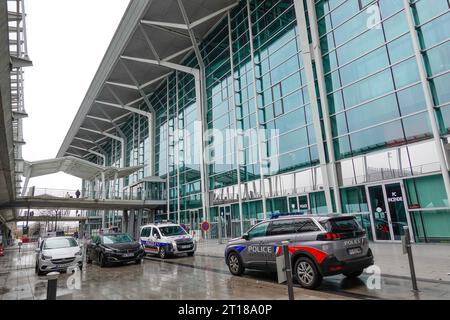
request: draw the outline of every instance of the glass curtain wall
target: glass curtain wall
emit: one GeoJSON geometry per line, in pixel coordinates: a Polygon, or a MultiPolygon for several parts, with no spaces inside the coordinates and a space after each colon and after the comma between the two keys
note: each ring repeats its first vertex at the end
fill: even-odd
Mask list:
{"type": "Polygon", "coordinates": [[[425,101],[420,81],[402,0],[358,1],[334,1],[322,0],[316,2],[316,7],[325,74],[327,94],[336,159],[342,159],[379,149],[431,138],[431,131],[427,114],[425,101]],[[374,23],[370,25],[369,9],[375,12],[374,23]]]}

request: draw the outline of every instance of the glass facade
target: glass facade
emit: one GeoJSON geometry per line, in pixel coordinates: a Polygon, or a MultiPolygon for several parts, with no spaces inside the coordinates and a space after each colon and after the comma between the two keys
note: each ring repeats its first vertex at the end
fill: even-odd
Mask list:
{"type": "MultiPolygon", "coordinates": [[[[121,128],[127,137],[126,166],[145,165],[143,169],[125,179],[124,187],[131,186],[148,176],[149,147],[154,148],[154,174],[167,181],[167,206],[164,211],[168,218],[188,225],[197,231],[199,222],[206,220],[212,222],[208,237],[235,237],[272,212],[299,212],[303,214],[322,214],[337,212],[356,214],[371,240],[399,240],[403,224],[411,224],[416,241],[450,241],[450,212],[432,132],[424,91],[402,0],[243,0],[221,19],[199,44],[200,64],[194,53],[187,55],[182,65],[199,69],[202,65],[203,109],[199,106],[194,76],[176,70],[148,97],[155,112],[154,146],[148,146],[148,120],[140,115],[130,115],[126,124],[121,128]],[[190,161],[196,158],[202,145],[195,137],[195,124],[202,119],[205,129],[227,132],[245,132],[240,136],[222,134],[222,140],[204,133],[204,152],[209,161],[203,168],[199,161],[190,161]],[[325,182],[331,183],[328,166],[336,166],[338,190],[333,190],[341,201],[327,208],[325,182]],[[320,46],[320,59],[314,59],[301,49],[316,41],[320,46]],[[310,92],[317,92],[320,123],[314,123],[310,92]],[[333,151],[336,162],[320,162],[319,147],[322,142],[326,151],[333,151]],[[315,11],[316,21],[308,19],[306,31],[297,21],[299,16],[311,17],[311,11],[315,11]],[[315,83],[308,82],[306,64],[313,65],[315,83]],[[307,12],[299,15],[295,1],[302,1],[307,12]],[[266,134],[258,136],[244,134],[250,130],[264,130],[266,134]],[[316,138],[317,126],[322,130],[323,142],[316,138]],[[318,63],[322,63],[323,75],[316,72],[318,63]],[[318,30],[318,39],[313,39],[312,27],[318,30]],[[395,192],[400,195],[395,203],[390,200],[395,192]],[[327,108],[329,118],[325,120],[322,108],[327,108]],[[331,149],[326,147],[327,136],[332,143],[331,149]],[[331,132],[327,132],[324,122],[330,123],[331,132]],[[321,94],[319,84],[322,80],[325,92],[321,94]],[[394,224],[394,228],[386,229],[387,222],[394,224]],[[263,164],[271,168],[263,174],[263,164]],[[203,187],[202,169],[205,173],[203,187]]],[[[450,8],[448,0],[414,0],[411,4],[417,34],[426,71],[435,109],[435,115],[443,140],[450,132],[450,8]]],[[[120,144],[112,140],[103,145],[109,165],[119,166],[120,144]]],[[[144,102],[140,108],[147,110],[144,102]]]]}

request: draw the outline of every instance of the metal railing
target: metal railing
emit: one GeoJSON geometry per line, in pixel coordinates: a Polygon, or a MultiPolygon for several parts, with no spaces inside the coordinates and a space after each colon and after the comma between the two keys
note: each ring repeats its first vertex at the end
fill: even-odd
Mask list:
{"type": "Polygon", "coordinates": [[[119,193],[107,192],[104,194],[102,190],[98,191],[97,190],[80,192],[79,196],[77,198],[77,190],[59,189],[29,187],[23,197],[31,197],[51,199],[53,198],[62,199],[60,198],[73,199],[90,200],[94,199],[119,200],[166,200],[167,192],[163,190],[161,191],[155,191],[145,190],[141,192],[134,192],[124,191],[119,193]]]}

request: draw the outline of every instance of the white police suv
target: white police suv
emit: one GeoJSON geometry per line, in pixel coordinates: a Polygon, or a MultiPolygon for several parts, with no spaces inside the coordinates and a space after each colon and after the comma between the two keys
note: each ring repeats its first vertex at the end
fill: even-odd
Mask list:
{"type": "Polygon", "coordinates": [[[140,242],[144,249],[146,254],[153,254],[158,256],[163,259],[170,255],[176,255],[185,253],[189,256],[193,256],[196,249],[196,241],[187,233],[185,229],[178,224],[167,222],[151,224],[142,226],[140,230],[140,242]]]}

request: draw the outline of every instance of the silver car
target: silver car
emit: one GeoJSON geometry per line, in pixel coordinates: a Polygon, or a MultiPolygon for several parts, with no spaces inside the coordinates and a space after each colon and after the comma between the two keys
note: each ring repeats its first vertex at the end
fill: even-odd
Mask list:
{"type": "Polygon", "coordinates": [[[73,267],[77,267],[81,270],[83,266],[83,259],[82,248],[73,237],[50,237],[42,240],[36,250],[36,258],[35,271],[38,275],[42,275],[52,271],[67,271],[68,268],[73,267]]]}
{"type": "Polygon", "coordinates": [[[229,241],[225,250],[225,259],[231,273],[238,276],[243,273],[245,268],[272,271],[276,271],[276,257],[281,255],[282,249],[281,242],[288,240],[294,278],[302,287],[313,289],[319,286],[324,276],[343,274],[348,277],[357,277],[362,274],[363,270],[374,263],[373,257],[364,231],[352,215],[305,215],[301,216],[290,216],[264,221],[254,226],[240,238],[229,241]]]}

